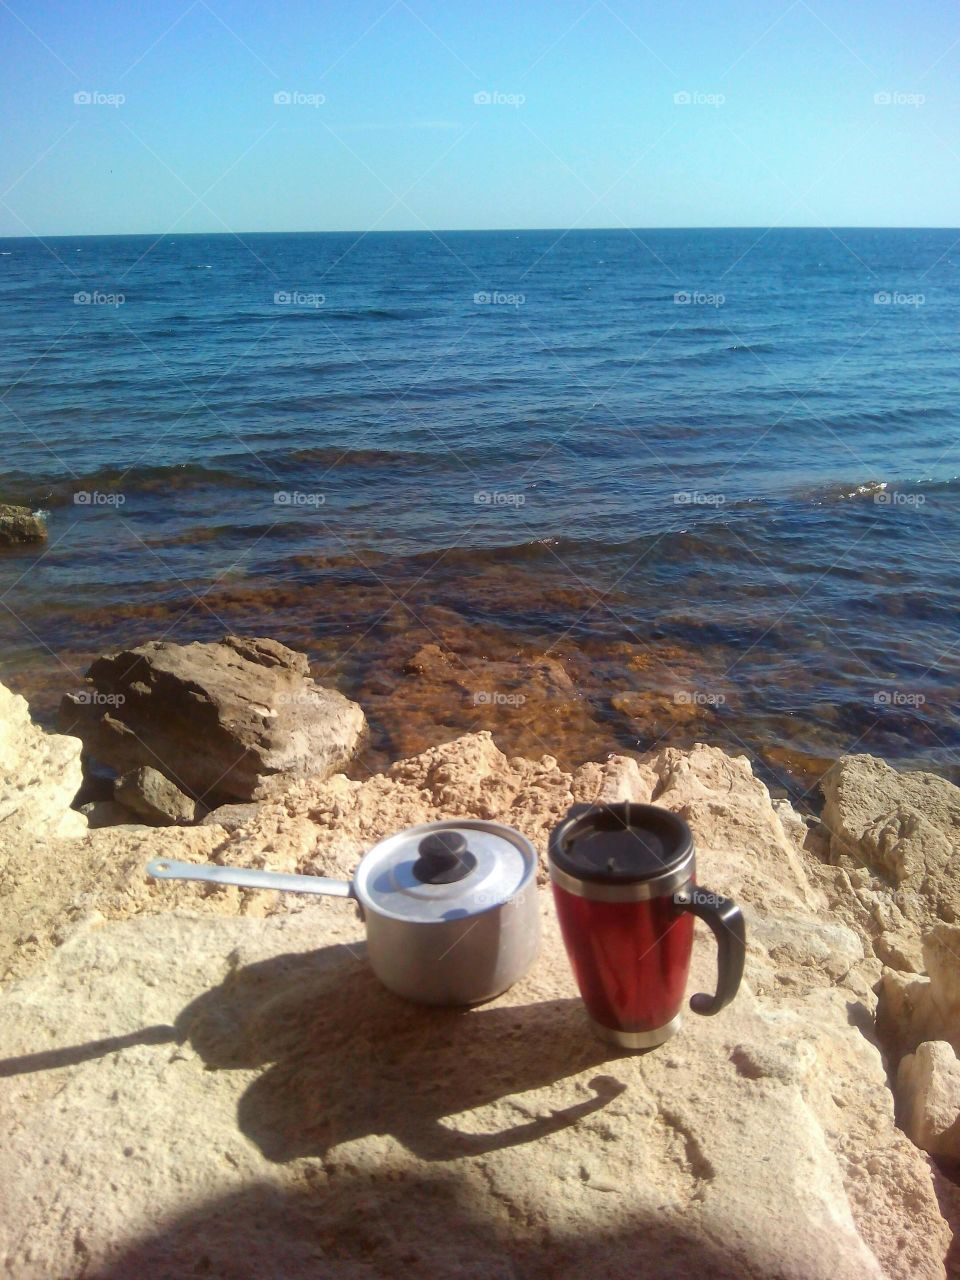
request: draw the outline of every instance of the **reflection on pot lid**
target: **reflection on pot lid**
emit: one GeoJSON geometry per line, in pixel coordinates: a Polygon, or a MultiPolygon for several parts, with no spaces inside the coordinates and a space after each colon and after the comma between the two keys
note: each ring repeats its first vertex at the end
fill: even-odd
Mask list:
{"type": "Polygon", "coordinates": [[[415,826],[392,835],[374,846],[361,861],[354,882],[359,901],[379,912],[413,922],[436,922],[480,914],[509,900],[536,875],[536,852],[523,835],[508,826],[472,819],[455,819],[415,826]]]}

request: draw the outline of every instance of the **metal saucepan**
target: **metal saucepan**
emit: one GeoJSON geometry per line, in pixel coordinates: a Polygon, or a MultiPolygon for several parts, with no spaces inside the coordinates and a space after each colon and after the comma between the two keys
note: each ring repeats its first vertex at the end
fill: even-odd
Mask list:
{"type": "Polygon", "coordinates": [[[531,968],[540,946],[536,886],[537,853],[528,840],[514,829],[491,822],[467,819],[435,822],[408,828],[381,841],[363,856],[352,881],[178,862],[159,858],[146,867],[151,876],[356,899],[366,926],[367,955],[374,971],[386,988],[408,999],[426,1004],[467,1005],[491,999],[507,989],[531,968]]]}

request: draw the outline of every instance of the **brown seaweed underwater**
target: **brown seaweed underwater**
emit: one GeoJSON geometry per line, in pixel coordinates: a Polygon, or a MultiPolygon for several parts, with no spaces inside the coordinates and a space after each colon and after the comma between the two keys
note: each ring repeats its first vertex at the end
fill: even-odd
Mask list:
{"type": "MultiPolygon", "coordinates": [[[[682,535],[638,557],[625,573],[595,563],[589,573],[562,543],[546,541],[485,551],[458,549],[400,557],[347,548],[340,555],[297,553],[244,568],[242,559],[220,576],[137,584],[126,599],[77,591],[53,602],[34,590],[4,620],[5,680],[29,698],[35,715],[50,724],[57,703],[98,653],[164,636],[177,641],[218,638],[227,631],[271,636],[310,654],[314,676],[334,684],[363,705],[371,726],[370,739],[352,769],[358,776],[464,732],[487,729],[507,754],[555,756],[565,767],[609,753],[705,740],[749,755],[768,784],[816,807],[816,780],[835,756],[858,748],[920,759],[923,747],[936,751],[950,733],[960,685],[956,665],[928,673],[940,692],[922,701],[885,703],[882,673],[870,669],[877,659],[846,644],[843,628],[810,608],[789,609],[786,594],[744,574],[742,538],[717,525],[712,531],[682,535]],[[679,586],[672,594],[661,585],[672,573],[679,586]],[[24,645],[24,629],[40,642],[24,645]]],[[[142,555],[172,556],[171,539],[147,538],[142,555]]],[[[210,544],[203,529],[174,535],[202,550],[210,544]]],[[[903,591],[889,597],[910,610],[903,591]]],[[[47,556],[70,555],[54,545],[47,556]]]]}

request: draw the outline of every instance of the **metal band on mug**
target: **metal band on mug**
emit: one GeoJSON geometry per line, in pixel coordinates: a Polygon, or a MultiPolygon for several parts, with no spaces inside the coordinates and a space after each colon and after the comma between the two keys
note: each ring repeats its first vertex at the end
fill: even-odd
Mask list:
{"type": "Polygon", "coordinates": [[[593,882],[572,877],[558,866],[553,860],[549,859],[549,873],[554,884],[573,895],[594,901],[611,902],[643,901],[671,895],[692,881],[695,871],[695,857],[693,847],[681,861],[656,877],[638,882],[619,884],[593,882]]]}
{"type": "Polygon", "coordinates": [[[672,1020],[660,1027],[647,1031],[629,1031],[617,1028],[610,1028],[591,1018],[591,1024],[598,1037],[606,1042],[627,1049],[648,1049],[662,1044],[676,1034],[682,1024],[682,1016],[678,1013],[672,1020]]]}

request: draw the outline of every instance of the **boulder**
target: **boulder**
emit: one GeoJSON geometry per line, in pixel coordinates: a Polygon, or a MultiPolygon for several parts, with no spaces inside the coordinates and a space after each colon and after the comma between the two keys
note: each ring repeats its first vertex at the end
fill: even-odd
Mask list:
{"type": "Polygon", "coordinates": [[[140,823],[141,819],[132,811],[123,804],[109,799],[107,800],[93,800],[79,806],[79,810],[86,818],[90,829],[98,829],[104,827],[140,823]]]}
{"type": "Polygon", "coordinates": [[[338,692],[312,681],[306,656],[271,640],[226,636],[222,642],[180,644],[158,641],[98,658],[87,671],[88,688],[62,698],[59,714],[59,727],[80,737],[88,754],[122,774],[145,765],[159,771],[182,791],[207,806],[261,798],[299,775],[327,776],[351,757],[366,723],[361,708],[338,692]]]}
{"type": "Polygon", "coordinates": [[[894,892],[889,906],[897,910],[876,922],[886,930],[900,917],[922,928],[938,919],[960,921],[960,879],[957,852],[960,841],[960,788],[930,772],[899,772],[881,760],[864,754],[841,758],[824,776],[822,787],[825,802],[822,820],[830,834],[830,854],[838,865],[865,868],[872,876],[871,889],[894,892]]]}
{"type": "Polygon", "coordinates": [[[897,1075],[897,1096],[904,1128],[915,1144],[932,1155],[960,1161],[960,1063],[951,1045],[942,1041],[931,1041],[920,1044],[915,1053],[908,1055],[901,1060],[897,1075]]]}
{"type": "Polygon", "coordinates": [[[31,511],[28,507],[0,503],[0,547],[9,547],[44,542],[47,537],[47,527],[43,516],[39,513],[31,511]]]}
{"type": "Polygon", "coordinates": [[[855,930],[880,969],[879,981],[870,984],[876,993],[875,1030],[896,1088],[899,1115],[911,1134],[925,1133],[921,1146],[933,1140],[920,1095],[935,1092],[928,1050],[919,1051],[926,1042],[947,1042],[960,1052],[960,788],[928,772],[898,772],[883,761],[864,755],[841,758],[827,773],[822,784],[825,801],[821,830],[828,837],[824,858],[834,865],[811,868],[824,891],[833,919],[855,930]]]}
{"type": "Polygon", "coordinates": [[[947,1041],[960,1053],[960,926],[939,924],[925,935],[922,948],[924,976],[918,977],[889,970],[885,972],[879,990],[877,1026],[895,1068],[903,1055],[911,1053],[924,1041],[947,1041]]]}
{"type": "Polygon", "coordinates": [[[201,825],[220,826],[231,832],[235,831],[246,825],[258,814],[260,806],[255,803],[244,804],[238,803],[222,805],[208,813],[201,819],[201,825]]]}
{"type": "Polygon", "coordinates": [[[87,824],[83,815],[70,808],[82,782],[81,743],[77,738],[46,733],[32,722],[26,700],[0,684],[0,841],[6,844],[18,838],[56,838],[82,834],[87,824]]]}
{"type": "Polygon", "coordinates": [[[193,823],[197,816],[197,804],[159,771],[149,766],[144,766],[126,773],[116,780],[114,792],[116,800],[151,826],[164,826],[193,823]]]}
{"type": "MultiPolygon", "coordinates": [[[[746,761],[708,747],[656,752],[637,762],[614,758],[567,773],[551,757],[506,759],[485,732],[433,748],[365,781],[299,776],[233,832],[219,826],[103,829],[60,845],[31,926],[36,948],[27,955],[0,929],[18,978],[0,996],[6,1070],[0,1072],[1,1253],[12,1276],[171,1275],[382,1277],[414,1269],[425,1275],[488,1277],[602,1274],[651,1280],[692,1274],[750,1280],[942,1280],[950,1234],[938,1206],[929,1161],[898,1128],[867,1005],[877,963],[829,913],[821,877],[746,761]],[[155,855],[348,877],[365,849],[390,830],[455,814],[496,819],[522,829],[544,853],[548,831],[573,801],[607,796],[664,803],[692,823],[702,883],[741,899],[751,919],[745,983],[736,1001],[713,1019],[688,1013],[676,1038],[649,1054],[620,1054],[591,1036],[559,934],[548,886],[540,887],[543,952],[530,974],[498,999],[468,1011],[409,1006],[381,988],[365,963],[363,925],[348,903],[147,879],[142,867],[155,855]]],[[[716,974],[713,939],[697,925],[690,990],[709,990],[716,974]]],[[[18,850],[17,875],[38,875],[33,849],[18,850]]]]}

